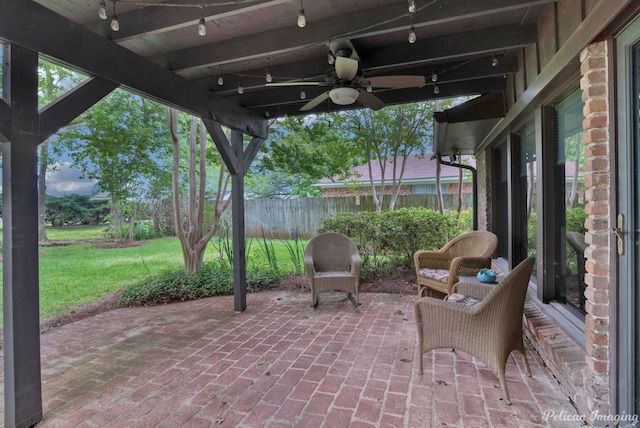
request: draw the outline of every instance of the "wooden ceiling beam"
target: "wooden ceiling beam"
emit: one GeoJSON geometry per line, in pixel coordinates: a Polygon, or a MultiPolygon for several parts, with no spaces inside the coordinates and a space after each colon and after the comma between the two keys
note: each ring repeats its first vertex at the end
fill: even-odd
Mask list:
{"type": "Polygon", "coordinates": [[[193,1],[177,0],[179,1],[164,2],[165,6],[151,6],[124,13],[118,13],[118,20],[120,24],[120,30],[114,33],[110,29],[108,20],[98,20],[85,24],[86,28],[103,36],[108,37],[115,41],[123,41],[151,34],[159,33],[196,25],[201,17],[208,21],[243,14],[289,2],[292,0],[261,0],[249,3],[225,4],[200,7],[174,7],[170,5],[193,4],[193,1]]]}
{"type": "Polygon", "coordinates": [[[230,127],[251,135],[266,138],[267,134],[267,124],[265,120],[239,107],[166,69],[71,21],[32,1],[16,0],[0,0],[0,39],[27,47],[81,71],[119,83],[131,90],[147,97],[188,112],[199,117],[210,118],[230,127]]]}
{"type": "Polygon", "coordinates": [[[354,39],[382,34],[394,31],[405,31],[412,23],[415,27],[446,23],[453,23],[457,20],[468,19],[551,2],[554,0],[489,0],[470,2],[466,0],[449,0],[446,7],[425,7],[417,10],[411,17],[407,11],[406,2],[401,2],[387,6],[365,10],[317,22],[309,22],[305,28],[291,27],[249,35],[219,42],[166,53],[153,57],[154,61],[175,71],[186,70],[202,67],[212,67],[237,62],[251,61],[257,58],[274,57],[324,44],[337,38],[347,38],[354,39]]]}
{"type": "Polygon", "coordinates": [[[488,54],[524,46],[536,42],[537,32],[535,24],[525,26],[517,25],[509,25],[421,40],[416,41],[413,45],[408,43],[378,48],[367,52],[362,61],[362,68],[368,70],[383,69],[391,65],[398,66],[432,62],[458,58],[476,54],[479,55],[488,54]]]}

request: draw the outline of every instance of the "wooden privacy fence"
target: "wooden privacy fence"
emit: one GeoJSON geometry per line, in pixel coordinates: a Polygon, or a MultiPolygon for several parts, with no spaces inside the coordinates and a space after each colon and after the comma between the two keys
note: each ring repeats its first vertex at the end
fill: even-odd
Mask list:
{"type": "MultiPolygon", "coordinates": [[[[316,235],[323,218],[336,215],[342,212],[376,211],[372,196],[360,196],[358,202],[355,197],[314,198],[294,199],[257,199],[245,201],[245,223],[246,235],[250,237],[262,237],[282,239],[289,238],[294,231],[302,238],[310,238],[316,235]]],[[[437,210],[437,195],[400,195],[396,203],[396,209],[406,207],[422,207],[437,210]]],[[[443,195],[445,209],[456,210],[458,203],[458,197],[454,194],[443,195]]],[[[472,206],[472,194],[466,193],[463,195],[463,210],[472,206]]],[[[230,222],[230,209],[223,216],[230,222]]]]}

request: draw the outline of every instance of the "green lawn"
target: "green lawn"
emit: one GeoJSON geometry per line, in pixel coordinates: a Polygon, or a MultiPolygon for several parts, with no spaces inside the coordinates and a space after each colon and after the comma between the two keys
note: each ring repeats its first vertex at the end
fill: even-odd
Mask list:
{"type": "MultiPolygon", "coordinates": [[[[109,294],[148,276],[157,274],[168,269],[182,269],[183,263],[179,240],[174,237],[144,241],[138,246],[123,248],[105,248],[104,243],[83,243],[61,246],[46,246],[40,248],[41,255],[39,263],[40,277],[40,315],[42,319],[67,313],[81,306],[101,299],[109,294]]],[[[78,240],[99,239],[105,227],[90,227],[48,229],[47,233],[50,240],[78,240]]],[[[247,265],[251,266],[256,264],[269,265],[259,240],[247,240],[247,265]]],[[[273,246],[275,258],[282,269],[293,272],[293,265],[285,244],[281,241],[269,241],[273,246]]],[[[205,263],[220,257],[213,246],[209,245],[205,254],[205,263]]]]}

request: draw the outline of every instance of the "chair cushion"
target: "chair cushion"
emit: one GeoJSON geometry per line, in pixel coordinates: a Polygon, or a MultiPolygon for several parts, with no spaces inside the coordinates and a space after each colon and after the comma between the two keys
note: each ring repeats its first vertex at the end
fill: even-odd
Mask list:
{"type": "Polygon", "coordinates": [[[420,276],[438,281],[446,284],[449,280],[449,270],[437,269],[423,268],[419,270],[420,276]]]}
{"type": "Polygon", "coordinates": [[[447,302],[448,301],[456,303],[462,303],[469,306],[472,306],[480,302],[480,300],[461,294],[457,293],[453,293],[447,298],[447,302]]]}

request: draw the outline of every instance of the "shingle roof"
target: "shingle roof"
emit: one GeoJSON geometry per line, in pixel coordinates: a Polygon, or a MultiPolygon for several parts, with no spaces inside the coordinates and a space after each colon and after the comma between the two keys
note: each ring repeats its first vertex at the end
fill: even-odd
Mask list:
{"type": "MultiPolygon", "coordinates": [[[[437,159],[432,158],[432,154],[426,154],[424,155],[410,155],[405,164],[405,171],[403,177],[403,181],[418,180],[434,180],[436,176],[437,159]]],[[[316,185],[341,184],[345,181],[350,182],[369,182],[369,171],[368,164],[363,164],[352,169],[350,178],[346,180],[340,180],[340,177],[336,176],[319,180],[316,185]]],[[[459,168],[446,165],[441,165],[441,178],[457,178],[459,173],[459,168]]],[[[374,181],[380,181],[382,177],[380,163],[374,160],[372,164],[372,175],[374,181]]],[[[386,162],[385,178],[386,182],[392,180],[394,164],[390,162],[386,162]]],[[[399,157],[395,165],[397,169],[396,176],[399,176],[402,163],[403,157],[399,157]]],[[[465,156],[463,163],[475,166],[475,160],[471,157],[465,156]]]]}

